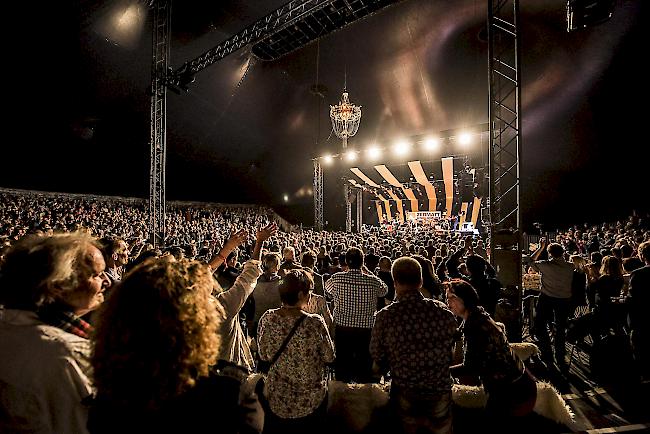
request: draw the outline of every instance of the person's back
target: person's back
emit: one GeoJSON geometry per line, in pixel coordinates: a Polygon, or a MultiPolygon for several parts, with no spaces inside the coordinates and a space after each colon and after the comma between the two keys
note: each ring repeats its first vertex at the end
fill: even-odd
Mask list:
{"type": "Polygon", "coordinates": [[[264,273],[258,278],[257,283],[250,297],[253,297],[255,306],[255,312],[253,320],[253,328],[251,335],[255,336],[258,322],[261,317],[267,310],[280,307],[281,303],[278,287],[281,279],[277,273],[279,269],[280,261],[279,255],[272,253],[268,253],[262,259],[262,266],[264,273]]]}
{"type": "Polygon", "coordinates": [[[243,389],[244,369],[225,367],[227,374],[214,370],[220,347],[220,326],[225,316],[220,304],[211,296],[213,281],[207,266],[199,262],[162,257],[148,260],[129,273],[108,301],[106,309],[101,311],[97,332],[94,337],[94,351],[92,359],[97,392],[91,403],[88,427],[91,433],[128,432],[198,432],[203,427],[218,423],[220,432],[231,433],[245,432],[260,433],[262,426],[262,409],[253,390],[243,389]]]}
{"type": "Polygon", "coordinates": [[[372,361],[368,352],[368,348],[373,320],[379,298],[386,296],[387,286],[377,276],[363,273],[361,269],[363,262],[363,254],[360,249],[350,248],[345,255],[349,271],[336,273],[327,281],[325,287],[326,293],[334,302],[335,343],[337,349],[336,376],[338,380],[347,381],[368,382],[370,378],[372,361]]]}
{"type": "Polygon", "coordinates": [[[555,362],[560,369],[568,369],[565,357],[566,350],[565,346],[566,328],[571,302],[573,278],[574,274],[574,265],[563,259],[564,250],[562,246],[556,243],[546,246],[546,238],[541,238],[540,246],[532,256],[533,262],[530,266],[541,273],[541,293],[538,300],[534,330],[543,357],[550,363],[555,356],[555,362]],[[550,260],[537,260],[545,249],[551,258],[550,260]],[[554,349],[551,348],[550,336],[552,332],[549,328],[554,328],[554,349]]]}
{"type": "Polygon", "coordinates": [[[251,296],[255,299],[255,310],[254,323],[257,324],[262,315],[269,309],[280,307],[281,303],[278,288],[281,279],[279,275],[275,274],[270,274],[264,273],[259,278],[251,296]]]}
{"type": "Polygon", "coordinates": [[[381,337],[388,350],[387,358],[393,385],[423,392],[439,393],[448,390],[451,385],[449,378],[449,365],[451,361],[451,350],[453,337],[457,325],[453,315],[441,301],[425,298],[420,292],[399,296],[396,302],[377,312],[373,333],[381,337]]]}
{"type": "Polygon", "coordinates": [[[573,279],[573,274],[574,266],[560,257],[556,257],[548,260],[537,261],[533,267],[541,273],[541,292],[551,297],[564,299],[571,297],[571,287],[573,279]]]}
{"type": "Polygon", "coordinates": [[[160,408],[146,409],[116,405],[110,402],[102,402],[101,398],[95,401],[91,407],[88,424],[89,431],[93,434],[110,434],[119,432],[136,433],[154,432],[159,433],[204,432],[207,427],[218,424],[220,433],[258,433],[256,426],[246,426],[243,421],[257,418],[261,422],[259,403],[252,394],[241,396],[242,382],[237,378],[216,372],[207,377],[199,379],[194,387],[182,395],[169,399],[160,408]],[[242,432],[242,425],[249,430],[242,432]]]}
{"type": "Polygon", "coordinates": [[[390,371],[391,379],[390,399],[404,432],[451,433],[451,381],[449,368],[451,363],[453,337],[456,331],[456,323],[454,315],[440,301],[424,298],[420,291],[422,284],[422,269],[415,259],[404,257],[395,261],[392,268],[397,300],[377,313],[370,343],[370,352],[374,361],[374,370],[377,375],[390,371]]]}
{"type": "Polygon", "coordinates": [[[650,309],[650,241],[646,241],[639,246],[638,250],[640,259],[644,261],[646,265],[632,272],[631,274],[629,290],[627,296],[626,303],[629,309],[629,319],[631,330],[631,339],[636,363],[641,375],[642,379],[646,380],[650,379],[650,315],[648,315],[648,309],[650,309]]]}

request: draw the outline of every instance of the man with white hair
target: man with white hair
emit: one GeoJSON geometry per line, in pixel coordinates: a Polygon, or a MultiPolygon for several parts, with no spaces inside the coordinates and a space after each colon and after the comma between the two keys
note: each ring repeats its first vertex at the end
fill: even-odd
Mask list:
{"type": "Polygon", "coordinates": [[[287,270],[294,269],[301,269],[301,266],[295,262],[295,250],[292,246],[288,246],[283,249],[283,260],[279,270],[279,275],[283,278],[287,270]]]}
{"type": "Polygon", "coordinates": [[[0,271],[0,354],[0,402],[4,403],[0,416],[0,432],[33,432],[86,433],[87,409],[81,401],[92,394],[89,362],[90,348],[88,340],[92,327],[79,317],[99,307],[103,300],[103,293],[111,284],[106,274],[104,259],[93,238],[84,233],[57,234],[49,237],[35,236],[24,238],[8,251],[0,271]]]}

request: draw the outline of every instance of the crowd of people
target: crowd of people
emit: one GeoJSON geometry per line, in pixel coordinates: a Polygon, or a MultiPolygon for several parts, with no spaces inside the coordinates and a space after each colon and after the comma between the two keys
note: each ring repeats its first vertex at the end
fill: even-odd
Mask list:
{"type": "MultiPolygon", "coordinates": [[[[328,380],[363,383],[390,381],[390,412],[401,432],[452,432],[452,381],[468,378],[483,385],[488,395],[487,413],[497,422],[531,413],[535,400],[535,379],[511,348],[504,327],[494,320],[502,287],[489,261],[489,247],[481,237],[437,232],[429,226],[406,223],[393,228],[365,226],[361,233],[304,230],[280,231],[273,210],[260,207],[173,206],[168,209],[166,246],[156,248],[147,242],[147,210],[143,201],[0,192],[0,347],[5,356],[0,359],[0,432],[40,432],[191,431],[217,419],[223,432],[299,433],[323,430],[327,425],[328,380]],[[463,345],[463,356],[454,358],[454,345],[463,345]]],[[[560,233],[552,244],[543,239],[526,263],[542,277],[534,331],[547,362],[565,369],[564,338],[571,307],[586,305],[593,311],[598,334],[616,328],[630,333],[638,369],[648,365],[648,319],[642,314],[649,292],[650,234],[647,220],[632,217],[625,223],[575,228],[560,233]],[[630,323],[612,306],[613,300],[628,300],[630,323]],[[549,328],[554,328],[554,347],[549,340],[549,328]]]]}

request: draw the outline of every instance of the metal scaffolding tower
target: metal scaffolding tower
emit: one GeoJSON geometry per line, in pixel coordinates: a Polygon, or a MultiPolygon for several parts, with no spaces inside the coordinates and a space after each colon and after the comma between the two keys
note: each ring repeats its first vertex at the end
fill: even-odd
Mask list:
{"type": "Polygon", "coordinates": [[[356,223],[355,227],[357,233],[361,233],[362,224],[363,218],[363,190],[360,188],[356,188],[356,223]]]}
{"type": "Polygon", "coordinates": [[[152,244],[156,247],[164,246],[165,240],[165,171],[166,149],[166,80],[170,47],[171,0],[159,0],[152,5],[154,15],[153,22],[153,41],[152,45],[153,51],[151,93],[150,134],[150,145],[151,149],[150,164],[149,224],[149,236],[152,244]]]}
{"type": "Polygon", "coordinates": [[[345,181],[344,188],[343,187],[345,202],[346,210],[345,231],[349,233],[352,231],[352,219],[351,196],[351,188],[346,179],[345,181]]]}
{"type": "Polygon", "coordinates": [[[521,303],[522,262],[520,240],[520,230],[521,226],[520,213],[521,101],[520,51],[521,47],[519,24],[519,0],[488,0],[489,81],[490,103],[489,193],[488,212],[491,253],[491,261],[499,274],[499,279],[506,289],[506,294],[511,294],[513,303],[512,318],[506,326],[509,330],[509,338],[514,341],[519,340],[521,335],[521,324],[513,318],[520,318],[521,303]]]}
{"type": "Polygon", "coordinates": [[[319,231],[323,230],[323,173],[319,158],[313,158],[313,183],[314,205],[314,223],[315,229],[319,231]]]}

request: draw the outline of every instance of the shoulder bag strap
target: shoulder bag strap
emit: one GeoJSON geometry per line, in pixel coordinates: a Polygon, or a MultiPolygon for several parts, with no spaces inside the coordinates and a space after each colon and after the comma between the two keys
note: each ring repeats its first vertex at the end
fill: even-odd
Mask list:
{"type": "Polygon", "coordinates": [[[295,333],[300,324],[303,322],[307,315],[301,314],[301,316],[295,323],[293,327],[288,335],[283,342],[281,346],[274,356],[272,360],[270,361],[269,368],[276,362],[284,350],[295,333]]]}

